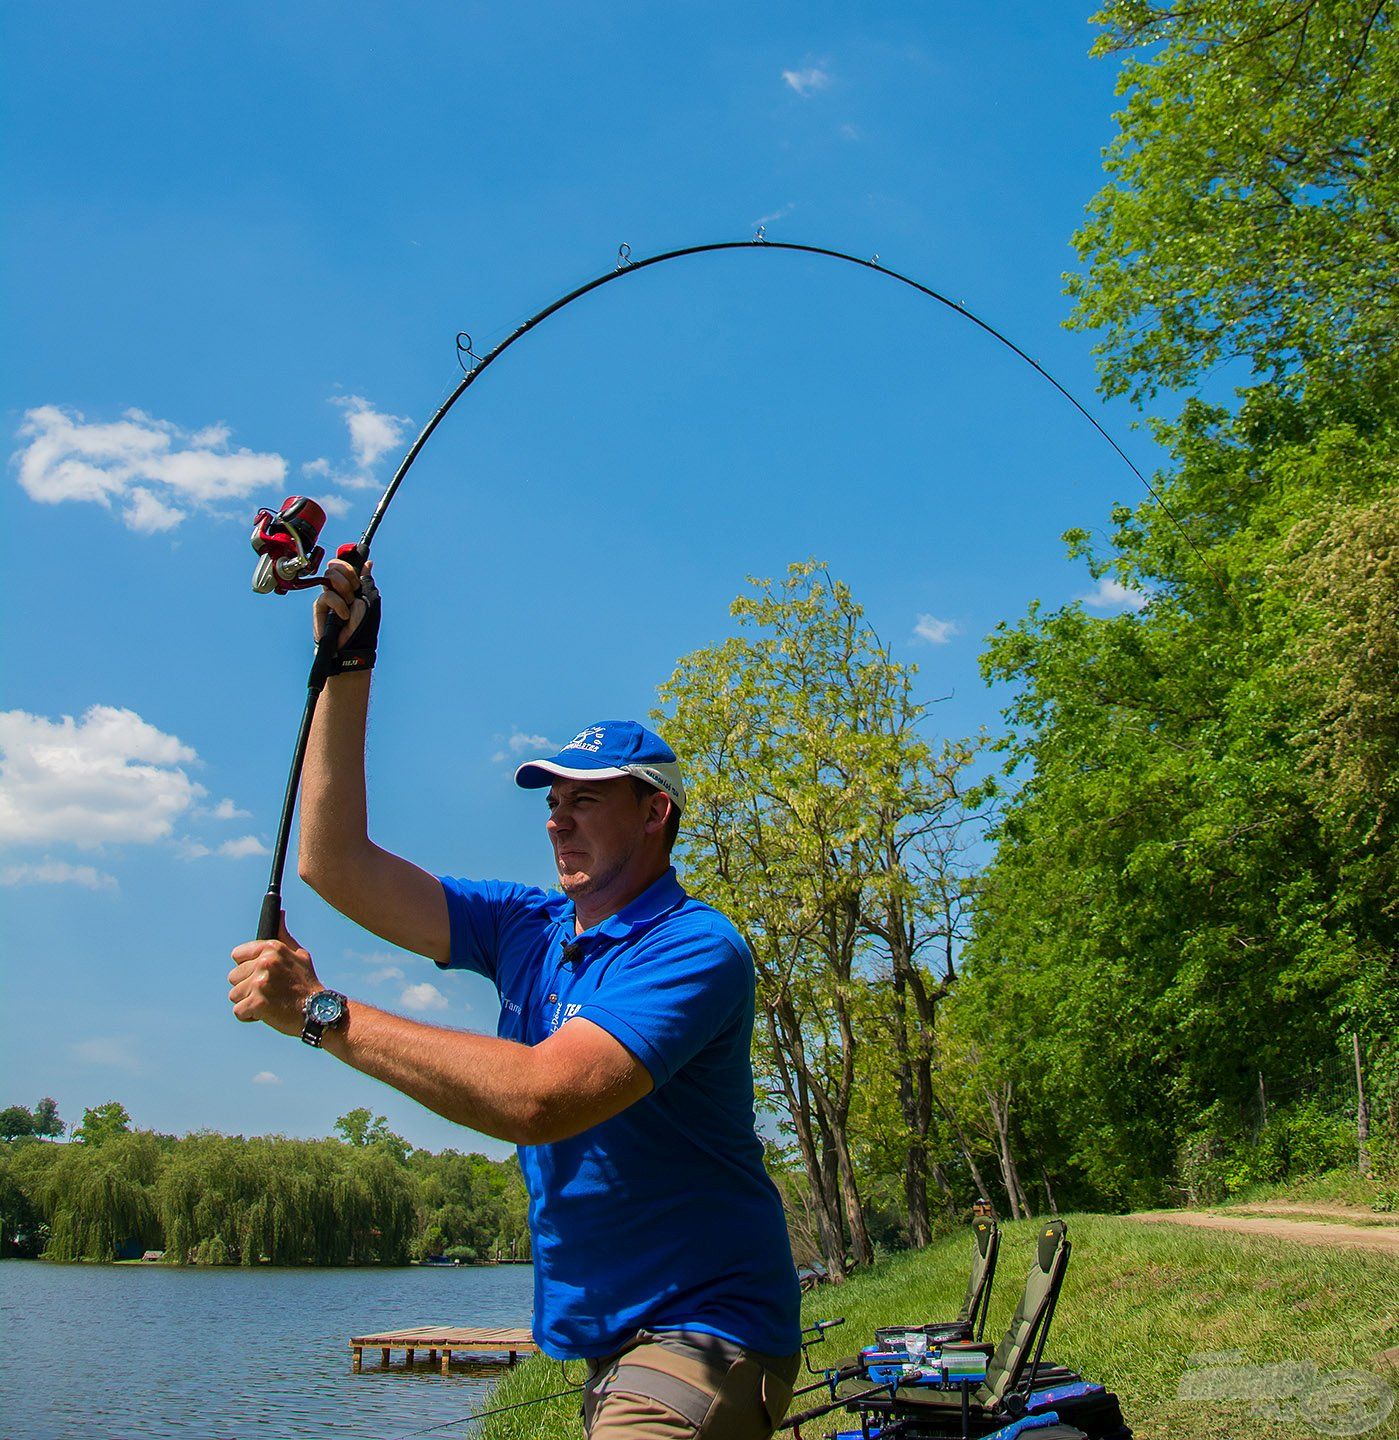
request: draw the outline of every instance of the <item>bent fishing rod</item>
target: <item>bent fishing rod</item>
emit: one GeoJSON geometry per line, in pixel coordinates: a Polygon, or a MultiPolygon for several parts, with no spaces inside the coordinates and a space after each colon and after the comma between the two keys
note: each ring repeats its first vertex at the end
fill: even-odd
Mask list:
{"type": "MultiPolygon", "coordinates": [[[[369,557],[373,540],[405,478],[424,446],[463,395],[498,358],[547,319],[594,291],[661,264],[716,252],[793,253],[823,257],[857,266],[899,282],[967,320],[1020,359],[1050,384],[1102,437],[1162,509],[1228,597],[1228,588],[1148,478],[1092,413],[1063,384],[1015,342],[962,303],[909,276],[879,263],[878,254],[865,258],[828,247],[768,240],[761,225],[751,239],[700,244],[633,259],[629,244],[620,245],[615,268],[586,281],[535,313],[481,357],[475,354],[467,332],[457,334],[458,360],[465,372],[414,440],[387,486],[358,542],[338,548],[337,556],[361,572],[369,557]]],[[[251,540],[259,557],[253,583],[257,593],[285,593],[328,583],[315,575],[325,551],[316,543],[327,516],[319,504],[294,495],[277,511],[259,510],[251,540]]],[[[278,938],[285,866],[306,751],[319,697],[329,676],[336,672],[339,626],[332,614],[316,645],[307,681],[307,694],[293,752],[256,939],[278,938]]]]}

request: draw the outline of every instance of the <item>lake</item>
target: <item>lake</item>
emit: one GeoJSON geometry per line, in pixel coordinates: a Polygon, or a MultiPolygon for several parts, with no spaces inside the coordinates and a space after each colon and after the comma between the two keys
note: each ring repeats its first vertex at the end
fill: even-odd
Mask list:
{"type": "MultiPolygon", "coordinates": [[[[531,1316],[533,1269],[529,1266],[364,1269],[182,1268],[159,1265],[57,1265],[34,1261],[0,1262],[0,1434],[7,1440],[92,1440],[102,1437],[198,1437],[225,1440],[335,1435],[389,1440],[484,1409],[495,1377],[454,1372],[446,1378],[428,1368],[423,1354],[410,1374],[399,1351],[389,1371],[380,1370],[378,1351],[366,1352],[364,1372],[352,1374],[348,1337],[377,1330],[445,1322],[527,1327],[531,1316]]],[[[473,1426],[436,1430],[438,1437],[470,1435],[473,1426]]]]}

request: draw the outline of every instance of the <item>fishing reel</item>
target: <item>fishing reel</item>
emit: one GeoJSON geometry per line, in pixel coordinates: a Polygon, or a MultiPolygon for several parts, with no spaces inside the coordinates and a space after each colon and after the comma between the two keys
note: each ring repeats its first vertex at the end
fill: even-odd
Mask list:
{"type": "Polygon", "coordinates": [[[283,593],[324,583],[314,576],[324,556],[324,549],[316,542],[327,517],[322,507],[307,497],[290,496],[276,512],[263,508],[257,512],[249,543],[259,556],[252,580],[254,593],[283,593]]]}

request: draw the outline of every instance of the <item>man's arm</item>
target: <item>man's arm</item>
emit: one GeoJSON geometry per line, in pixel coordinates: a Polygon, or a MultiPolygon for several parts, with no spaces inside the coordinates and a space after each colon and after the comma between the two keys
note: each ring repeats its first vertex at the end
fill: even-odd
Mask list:
{"type": "MultiPolygon", "coordinates": [[[[578,1017],[536,1046],[424,1024],[353,1001],[345,1025],[324,1032],[323,1048],[348,1064],[388,1084],[454,1122],[516,1144],[537,1145],[568,1138],[609,1119],[651,1091],[653,1080],[643,1064],[606,1030],[578,1017]]],[[[300,1035],[305,1000],[322,988],[308,955],[284,930],[280,941],[252,941],[232,951],[236,963],[228,978],[234,1015],[242,1021],[261,1020],[288,1035],[300,1035]]]]}
{"type": "MultiPolygon", "coordinates": [[[[308,744],[301,792],[299,874],[323,899],[358,924],[398,946],[444,963],[450,957],[450,923],[441,884],[430,873],[371,842],[368,832],[364,757],[370,682],[370,673],[352,673],[330,678],[320,698],[308,744]]],[[[346,563],[332,560],[326,571],[334,586],[317,603],[317,625],[356,621],[363,615],[363,602],[353,600],[358,578],[346,563]]],[[[346,629],[341,636],[342,646],[353,631],[346,629]]]]}

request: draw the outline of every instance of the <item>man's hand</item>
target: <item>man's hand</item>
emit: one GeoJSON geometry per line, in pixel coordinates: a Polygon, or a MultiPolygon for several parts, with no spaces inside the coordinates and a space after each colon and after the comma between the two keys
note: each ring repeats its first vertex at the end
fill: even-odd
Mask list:
{"type": "Polygon", "coordinates": [[[372,576],[373,560],[366,561],[362,576],[346,561],[334,558],[325,566],[324,577],[330,583],[322,588],[315,602],[313,613],[314,636],[318,640],[337,619],[342,622],[336,648],[343,648],[359,628],[369,608],[369,603],[377,594],[372,576]]]}
{"type": "Polygon", "coordinates": [[[304,1024],[304,1006],[307,999],[324,988],[317,978],[310,955],[288,934],[283,916],[280,938],[275,941],[253,941],[238,946],[230,954],[236,965],[227,978],[230,986],[229,998],[236,1019],[246,1022],[261,1021],[288,1035],[300,1035],[304,1024]]]}

